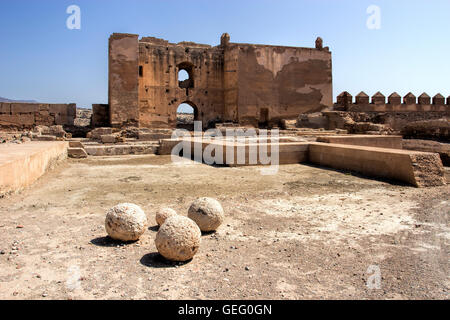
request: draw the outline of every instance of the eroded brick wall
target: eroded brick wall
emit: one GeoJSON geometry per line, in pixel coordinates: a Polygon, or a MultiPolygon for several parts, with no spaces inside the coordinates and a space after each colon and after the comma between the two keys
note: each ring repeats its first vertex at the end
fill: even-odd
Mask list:
{"type": "Polygon", "coordinates": [[[115,34],[109,37],[109,93],[110,121],[112,126],[117,127],[121,127],[127,125],[138,125],[139,121],[138,102],[138,62],[139,58],[138,39],[138,35],[128,34],[115,34]]]}
{"type": "Polygon", "coordinates": [[[281,119],[294,119],[301,113],[319,111],[332,106],[332,73],[331,54],[328,49],[316,44],[316,48],[301,48],[230,43],[229,34],[222,34],[220,45],[214,47],[207,45],[190,42],[170,43],[163,39],[144,37],[138,41],[138,35],[122,34],[113,34],[109,41],[109,90],[110,122],[113,127],[122,127],[128,125],[135,125],[152,128],[176,126],[176,113],[180,104],[187,103],[193,107],[196,120],[202,121],[204,128],[211,126],[216,122],[230,121],[243,124],[279,124],[281,119]],[[179,70],[185,70],[189,75],[189,80],[178,81],[179,70]]]}
{"type": "Polygon", "coordinates": [[[51,126],[54,125],[73,125],[76,114],[76,104],[49,104],[27,103],[0,103],[0,129],[29,129],[37,125],[51,126]]]}
{"type": "Polygon", "coordinates": [[[173,44],[161,39],[147,37],[141,39],[139,43],[139,122],[141,127],[175,127],[177,109],[182,102],[191,105],[194,110],[196,120],[202,121],[205,127],[216,121],[223,121],[224,108],[223,77],[223,50],[218,47],[187,42],[173,44]],[[178,78],[179,70],[185,70],[189,75],[189,80],[179,83],[178,78]]]}
{"type": "Polygon", "coordinates": [[[240,44],[230,44],[230,50],[238,51],[237,84],[238,91],[237,100],[239,122],[257,125],[265,122],[277,124],[281,119],[296,119],[300,113],[307,113],[319,111],[332,106],[332,65],[331,54],[328,50],[318,49],[240,44]]]}
{"type": "Polygon", "coordinates": [[[93,127],[108,127],[110,124],[110,116],[109,105],[107,104],[93,104],[92,107],[92,118],[91,123],[93,127]]]}

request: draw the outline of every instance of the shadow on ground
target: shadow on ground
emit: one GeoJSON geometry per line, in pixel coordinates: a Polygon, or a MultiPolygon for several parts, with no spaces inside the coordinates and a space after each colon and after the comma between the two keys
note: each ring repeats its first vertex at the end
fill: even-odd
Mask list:
{"type": "Polygon", "coordinates": [[[155,268],[173,268],[184,265],[192,261],[192,259],[184,262],[173,262],[166,259],[158,253],[157,252],[153,252],[145,255],[140,259],[140,263],[145,266],[155,268]]]}
{"type": "Polygon", "coordinates": [[[96,245],[96,246],[107,247],[114,247],[122,245],[126,245],[135,243],[137,241],[125,241],[115,240],[109,237],[110,236],[107,236],[103,237],[99,237],[91,240],[90,243],[96,245]]]}

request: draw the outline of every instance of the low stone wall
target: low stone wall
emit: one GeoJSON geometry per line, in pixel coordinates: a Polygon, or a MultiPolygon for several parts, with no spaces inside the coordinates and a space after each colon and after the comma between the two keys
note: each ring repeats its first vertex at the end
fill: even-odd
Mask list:
{"type": "Polygon", "coordinates": [[[128,155],[132,155],[157,154],[158,145],[148,144],[140,144],[108,145],[93,145],[85,144],[84,149],[87,154],[91,156],[109,156],[128,155]]]}
{"type": "Polygon", "coordinates": [[[450,142],[450,117],[442,119],[434,120],[425,120],[409,123],[402,129],[402,133],[405,138],[430,139],[436,140],[444,142],[450,142]]]}
{"type": "Polygon", "coordinates": [[[40,177],[50,168],[58,162],[67,158],[67,152],[68,142],[28,142],[23,144],[8,144],[0,145],[0,196],[10,193],[18,191],[30,185],[40,177]]]}
{"type": "Polygon", "coordinates": [[[333,136],[317,137],[317,142],[331,143],[338,144],[352,145],[367,146],[383,148],[402,149],[402,136],[388,135],[347,135],[343,136],[333,136]]]}
{"type": "Polygon", "coordinates": [[[450,143],[442,143],[434,141],[427,140],[413,139],[403,139],[402,144],[402,148],[406,150],[411,150],[427,152],[438,153],[440,156],[444,166],[450,166],[450,143]]]}
{"type": "Polygon", "coordinates": [[[9,129],[19,130],[30,129],[38,125],[48,126],[59,125],[74,125],[74,120],[76,116],[76,104],[50,104],[28,103],[14,103],[2,102],[0,105],[0,129],[9,129]]]}
{"type": "MultiPolygon", "coordinates": [[[[437,153],[420,152],[388,148],[382,148],[353,145],[313,142],[302,142],[286,142],[278,143],[279,155],[279,164],[287,164],[310,163],[333,168],[354,171],[369,176],[401,181],[419,187],[441,186],[446,184],[442,162],[437,153]]],[[[214,156],[216,152],[221,152],[223,156],[218,158],[221,163],[213,163],[232,166],[267,165],[259,160],[259,151],[261,147],[267,148],[269,158],[274,143],[241,143],[230,141],[223,141],[195,138],[184,138],[183,140],[169,139],[161,141],[160,154],[170,154],[172,148],[182,141],[191,149],[191,155],[194,160],[196,149],[202,153],[208,148],[208,153],[214,156]],[[237,157],[239,147],[241,149],[243,162],[238,164],[237,157]],[[234,154],[228,158],[226,154],[227,149],[233,150],[234,154]]],[[[268,163],[272,166],[277,163],[268,163]]]]}
{"type": "MultiPolygon", "coordinates": [[[[400,131],[411,122],[427,120],[436,120],[450,117],[450,109],[447,111],[440,111],[416,112],[412,111],[408,112],[357,112],[335,111],[327,111],[322,113],[327,119],[327,125],[326,129],[332,130],[337,129],[343,129],[348,130],[349,133],[358,133],[358,124],[366,124],[370,130],[370,126],[382,125],[396,131],[400,131]]],[[[371,131],[377,131],[375,127],[371,131]]],[[[363,130],[368,128],[359,128],[363,130]]]]}
{"type": "Polygon", "coordinates": [[[333,168],[354,171],[369,176],[396,180],[405,182],[418,187],[440,186],[446,184],[444,168],[438,153],[431,153],[370,147],[320,143],[316,142],[309,145],[309,160],[311,163],[333,168]]]}

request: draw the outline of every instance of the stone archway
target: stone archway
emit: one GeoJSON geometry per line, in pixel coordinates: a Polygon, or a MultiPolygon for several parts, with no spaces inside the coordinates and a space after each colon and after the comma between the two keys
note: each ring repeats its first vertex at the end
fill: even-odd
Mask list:
{"type": "Polygon", "coordinates": [[[191,101],[184,101],[178,105],[176,112],[177,119],[176,126],[177,128],[181,128],[189,130],[193,130],[194,128],[194,121],[198,121],[199,119],[198,109],[196,105],[191,101]]]}

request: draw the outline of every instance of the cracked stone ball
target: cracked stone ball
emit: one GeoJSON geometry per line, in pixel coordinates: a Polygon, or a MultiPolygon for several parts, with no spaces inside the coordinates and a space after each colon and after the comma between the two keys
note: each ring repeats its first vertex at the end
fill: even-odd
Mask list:
{"type": "Polygon", "coordinates": [[[173,216],[177,215],[176,211],[170,208],[162,208],[156,213],[156,217],[155,218],[158,225],[160,226],[164,223],[167,218],[173,216]]]}
{"type": "Polygon", "coordinates": [[[155,238],[155,244],[158,251],[163,257],[169,260],[181,262],[191,260],[198,251],[201,241],[201,231],[194,221],[184,216],[176,215],[167,218],[165,222],[161,226],[155,238]]]}
{"type": "Polygon", "coordinates": [[[210,198],[203,197],[195,200],[191,205],[188,211],[188,217],[197,223],[201,231],[215,231],[222,223],[224,219],[224,211],[221,205],[217,200],[210,198]]]}
{"type": "Polygon", "coordinates": [[[143,210],[137,205],[128,203],[124,203],[115,206],[108,210],[105,221],[105,228],[108,235],[114,239],[124,241],[133,241],[138,240],[141,235],[145,232],[147,225],[147,218],[143,210]]]}

